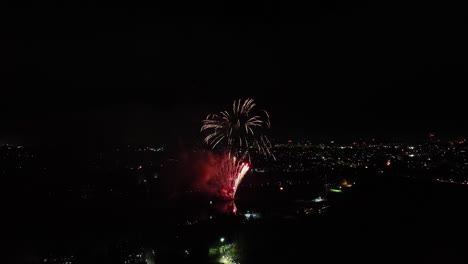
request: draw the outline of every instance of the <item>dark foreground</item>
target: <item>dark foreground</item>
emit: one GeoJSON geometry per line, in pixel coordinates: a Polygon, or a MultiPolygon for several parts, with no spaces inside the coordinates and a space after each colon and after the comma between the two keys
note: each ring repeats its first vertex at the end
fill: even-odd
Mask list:
{"type": "Polygon", "coordinates": [[[220,263],[219,255],[209,254],[210,249],[219,248],[223,243],[235,247],[235,256],[238,263],[312,263],[318,261],[353,263],[357,262],[378,263],[383,261],[425,263],[466,263],[468,259],[466,254],[468,229],[468,218],[465,212],[468,199],[468,188],[464,186],[422,181],[386,176],[375,176],[375,178],[363,180],[341,193],[329,193],[328,209],[319,213],[313,208],[312,213],[305,214],[306,207],[302,202],[316,195],[291,187],[281,192],[273,191],[245,190],[239,193],[236,216],[217,210],[217,204],[209,205],[208,201],[193,202],[193,198],[168,205],[150,207],[136,204],[128,205],[117,208],[37,205],[17,207],[10,205],[2,215],[5,232],[2,236],[2,247],[7,251],[6,263],[220,263]],[[248,220],[242,215],[248,211],[261,212],[263,218],[248,220]]]}

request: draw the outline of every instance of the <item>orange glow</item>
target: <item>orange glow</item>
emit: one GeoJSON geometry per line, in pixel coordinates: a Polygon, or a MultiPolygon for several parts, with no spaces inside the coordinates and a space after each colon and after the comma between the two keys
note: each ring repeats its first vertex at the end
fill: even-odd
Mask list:
{"type": "Polygon", "coordinates": [[[352,187],[353,185],[354,184],[350,183],[345,179],[343,179],[341,183],[341,186],[346,187],[352,187]]]}

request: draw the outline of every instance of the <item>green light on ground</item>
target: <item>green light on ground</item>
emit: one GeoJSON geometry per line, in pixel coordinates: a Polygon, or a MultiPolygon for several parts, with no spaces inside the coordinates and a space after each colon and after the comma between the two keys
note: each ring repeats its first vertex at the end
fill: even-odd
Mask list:
{"type": "Polygon", "coordinates": [[[342,190],[336,189],[331,188],[330,190],[331,192],[340,193],[342,192],[342,190]]]}
{"type": "Polygon", "coordinates": [[[232,259],[231,257],[227,256],[223,256],[219,259],[219,263],[226,264],[233,264],[235,263],[232,259]]]}
{"type": "Polygon", "coordinates": [[[227,243],[229,244],[218,245],[214,247],[209,249],[208,255],[211,260],[210,264],[211,263],[230,264],[237,264],[240,256],[239,253],[237,246],[235,243],[227,243]]]}

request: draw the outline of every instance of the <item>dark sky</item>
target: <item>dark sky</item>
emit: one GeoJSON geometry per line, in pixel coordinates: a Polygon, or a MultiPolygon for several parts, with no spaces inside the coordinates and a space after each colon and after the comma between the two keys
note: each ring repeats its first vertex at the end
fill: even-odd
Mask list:
{"type": "Polygon", "coordinates": [[[228,1],[174,3],[170,6],[140,5],[103,8],[91,1],[71,1],[63,4],[1,9],[0,75],[2,83],[0,114],[0,143],[16,141],[27,143],[75,143],[92,145],[98,143],[161,143],[197,140],[200,121],[207,114],[229,106],[233,99],[251,97],[272,116],[272,135],[277,138],[322,137],[397,136],[419,137],[431,132],[452,136],[465,136],[468,132],[464,95],[467,67],[466,35],[468,21],[463,8],[444,1],[439,3],[422,2],[410,5],[404,1],[371,2],[321,1],[299,5],[286,1],[263,2],[259,5],[248,2],[228,1]]]}

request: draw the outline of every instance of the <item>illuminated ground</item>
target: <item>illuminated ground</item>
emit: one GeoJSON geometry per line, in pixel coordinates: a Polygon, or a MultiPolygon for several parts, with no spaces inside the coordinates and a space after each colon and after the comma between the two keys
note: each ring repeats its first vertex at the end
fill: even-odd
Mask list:
{"type": "Polygon", "coordinates": [[[234,243],[222,243],[221,241],[221,244],[216,246],[209,249],[209,257],[212,262],[213,263],[234,264],[238,264],[240,255],[238,249],[237,245],[234,243]]]}

